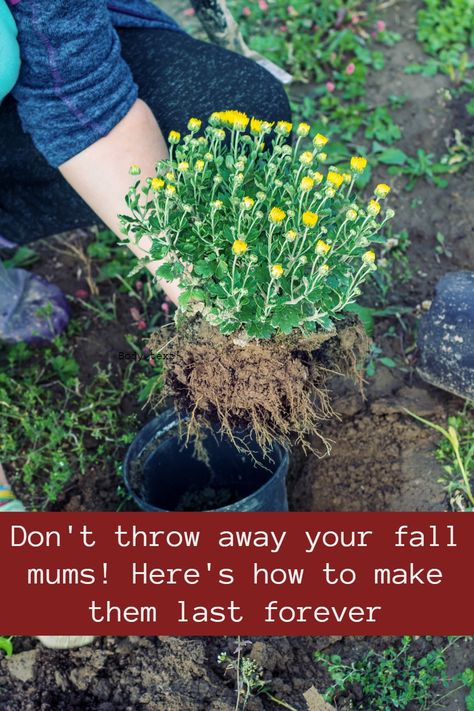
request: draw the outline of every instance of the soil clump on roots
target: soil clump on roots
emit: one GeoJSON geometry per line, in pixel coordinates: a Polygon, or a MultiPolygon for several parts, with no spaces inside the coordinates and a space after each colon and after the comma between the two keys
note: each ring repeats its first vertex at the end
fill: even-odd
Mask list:
{"type": "Polygon", "coordinates": [[[166,342],[158,331],[149,341],[150,350],[164,359],[165,379],[164,397],[173,397],[176,409],[186,420],[187,439],[193,438],[198,446],[206,429],[217,424],[222,434],[230,438],[239,449],[246,450],[247,432],[266,453],[274,441],[285,447],[298,444],[309,450],[316,451],[310,441],[320,440],[322,453],[328,451],[329,444],[320,431],[321,422],[337,415],[332,408],[328,382],[335,374],[345,376],[361,381],[359,367],[367,352],[368,340],[360,323],[353,316],[340,322],[334,329],[305,336],[299,334],[281,335],[268,340],[245,340],[235,334],[225,335],[198,317],[179,323],[175,335],[166,342]]]}

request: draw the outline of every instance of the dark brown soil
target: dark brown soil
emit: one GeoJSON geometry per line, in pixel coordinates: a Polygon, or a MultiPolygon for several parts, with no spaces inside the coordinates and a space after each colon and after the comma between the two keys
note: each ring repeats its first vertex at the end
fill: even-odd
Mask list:
{"type": "MultiPolygon", "coordinates": [[[[389,322],[379,321],[375,336],[404,366],[395,371],[378,364],[376,374],[366,386],[366,401],[349,384],[335,383],[331,385],[340,419],[324,425],[324,436],[333,441],[332,456],[321,459],[294,451],[289,484],[290,505],[293,510],[447,510],[448,503],[438,480],[442,470],[432,455],[437,437],[405,415],[403,406],[440,423],[462,407],[462,402],[420,382],[414,374],[417,354],[411,349],[412,335],[401,335],[399,339],[384,338],[389,322]]],[[[9,711],[233,711],[235,705],[234,682],[215,661],[220,651],[234,652],[235,640],[227,638],[98,638],[91,646],[71,651],[49,651],[30,638],[15,639],[16,654],[11,660],[0,659],[0,709],[9,711]]],[[[474,268],[474,192],[474,164],[463,172],[450,177],[448,189],[440,190],[421,179],[410,194],[403,190],[403,178],[393,180],[392,206],[397,210],[394,230],[408,229],[411,242],[409,257],[414,276],[406,286],[396,284],[389,300],[413,307],[432,297],[437,278],[448,271],[474,268]],[[435,251],[437,231],[443,233],[449,253],[435,251]]],[[[439,157],[457,129],[467,135],[471,129],[463,102],[448,99],[449,78],[441,75],[432,78],[404,74],[403,67],[410,62],[424,62],[424,56],[414,40],[414,18],[418,3],[402,0],[389,5],[384,17],[390,30],[402,32],[403,41],[385,50],[386,69],[370,76],[369,96],[377,103],[392,93],[409,97],[395,117],[404,130],[400,148],[413,155],[420,146],[439,157]]],[[[308,711],[302,695],[311,685],[323,691],[329,680],[311,658],[313,650],[325,648],[351,662],[371,648],[382,649],[395,641],[387,638],[297,638],[254,638],[251,653],[263,667],[274,694],[301,711],[308,711]]],[[[111,368],[111,378],[119,382],[124,365],[111,356],[111,350],[128,348],[124,337],[133,327],[127,312],[134,302],[122,294],[118,298],[118,322],[106,326],[94,318],[85,332],[75,337],[82,378],[92,374],[95,361],[111,368]]],[[[117,475],[99,462],[86,479],[73,481],[58,508],[73,510],[115,510],[122,502],[115,494],[117,475]]],[[[47,247],[42,250],[44,261],[34,270],[47,275],[69,293],[86,285],[84,276],[47,247]]],[[[447,654],[450,675],[474,666],[473,640],[457,643],[447,654]]],[[[275,711],[278,707],[263,696],[249,702],[248,711],[275,711]]],[[[447,698],[445,708],[449,711],[464,710],[464,694],[458,691],[447,698]]],[[[417,642],[419,655],[439,646],[446,640],[421,638],[417,642]]],[[[125,400],[120,407],[137,413],[137,427],[151,415],[125,400]]],[[[188,6],[181,0],[171,6],[171,10],[188,6]]],[[[380,168],[375,178],[386,179],[386,173],[380,168]]],[[[79,304],[72,306],[76,315],[81,309],[79,304]]],[[[439,615],[450,616],[448,608],[439,615]]]]}

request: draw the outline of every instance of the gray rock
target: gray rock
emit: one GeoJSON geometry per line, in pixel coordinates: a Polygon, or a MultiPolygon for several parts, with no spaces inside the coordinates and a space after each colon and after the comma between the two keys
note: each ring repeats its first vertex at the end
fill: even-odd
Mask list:
{"type": "Polygon", "coordinates": [[[7,667],[11,676],[21,681],[25,682],[33,680],[35,675],[35,668],[38,652],[36,649],[27,651],[16,654],[7,659],[7,667]]]}
{"type": "Polygon", "coordinates": [[[474,399],[474,272],[454,272],[446,275],[438,282],[430,310],[421,320],[417,341],[420,355],[418,370],[421,377],[429,383],[463,398],[474,399]]]}

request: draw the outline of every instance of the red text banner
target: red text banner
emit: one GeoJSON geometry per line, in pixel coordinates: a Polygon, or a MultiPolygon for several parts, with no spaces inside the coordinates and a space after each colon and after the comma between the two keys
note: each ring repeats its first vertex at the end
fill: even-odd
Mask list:
{"type": "Polygon", "coordinates": [[[469,583],[474,537],[474,517],[467,514],[429,513],[208,513],[164,514],[61,513],[5,514],[0,515],[0,544],[2,571],[0,630],[1,635],[323,635],[441,635],[474,634],[474,623],[469,611],[473,594],[469,583]]]}

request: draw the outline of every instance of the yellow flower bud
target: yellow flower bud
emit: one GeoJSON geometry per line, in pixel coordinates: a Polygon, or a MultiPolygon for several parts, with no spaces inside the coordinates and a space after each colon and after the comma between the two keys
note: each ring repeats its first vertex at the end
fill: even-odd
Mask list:
{"type": "Polygon", "coordinates": [[[165,191],[165,192],[167,196],[172,196],[175,194],[176,190],[176,189],[174,185],[167,185],[165,191]]]}
{"type": "Polygon", "coordinates": [[[155,177],[156,178],[152,178],[151,182],[151,186],[153,190],[157,191],[163,188],[165,184],[165,182],[163,179],[155,177]]]}
{"type": "Polygon", "coordinates": [[[285,211],[278,207],[274,207],[270,210],[269,217],[270,222],[275,223],[280,223],[285,219],[286,215],[285,211]]]}
{"type": "Polygon", "coordinates": [[[301,137],[305,137],[309,135],[310,129],[310,125],[304,122],[302,122],[298,125],[297,130],[297,135],[301,137]]]}
{"type": "Polygon", "coordinates": [[[189,169],[189,163],[186,161],[181,161],[178,165],[178,170],[181,172],[187,172],[189,169]]]}
{"type": "Polygon", "coordinates": [[[319,272],[323,275],[327,274],[328,273],[330,269],[328,265],[326,264],[324,264],[319,267],[319,272]]]}
{"type": "Polygon", "coordinates": [[[309,165],[313,162],[314,158],[313,153],[309,151],[305,151],[300,155],[299,160],[303,165],[309,165]]]}
{"type": "Polygon", "coordinates": [[[297,233],[295,230],[291,229],[285,233],[286,240],[287,239],[291,242],[292,242],[296,239],[297,235],[297,233]]]}
{"type": "Polygon", "coordinates": [[[324,146],[328,143],[329,139],[325,136],[319,133],[317,133],[315,137],[313,139],[313,143],[316,148],[320,148],[324,146]]]}
{"type": "Polygon", "coordinates": [[[238,239],[233,242],[233,244],[232,249],[233,253],[237,256],[244,254],[247,251],[248,247],[247,243],[244,240],[238,239]]]}
{"type": "Polygon", "coordinates": [[[254,204],[254,199],[248,196],[246,196],[242,199],[241,203],[242,207],[247,210],[252,208],[254,204]]]}
{"type": "Polygon", "coordinates": [[[306,176],[304,177],[303,177],[300,183],[300,189],[305,192],[311,190],[314,185],[314,180],[310,177],[306,176]]]}
{"type": "Polygon", "coordinates": [[[197,160],[195,164],[195,169],[198,173],[203,171],[205,166],[205,164],[203,160],[197,160]]]}
{"type": "Polygon", "coordinates": [[[367,164],[367,162],[366,158],[358,156],[356,156],[351,158],[350,164],[352,169],[353,170],[358,173],[359,173],[363,172],[367,164]]]}
{"type": "Polygon", "coordinates": [[[315,171],[317,172],[313,172],[312,175],[314,181],[316,185],[319,185],[322,181],[324,177],[322,173],[315,171]]]}
{"type": "Polygon", "coordinates": [[[281,135],[286,136],[290,134],[292,130],[292,123],[285,121],[280,121],[276,124],[275,131],[275,132],[281,135]]]}
{"type": "Polygon", "coordinates": [[[330,249],[330,245],[329,245],[324,241],[320,239],[320,240],[317,241],[316,246],[316,253],[319,255],[325,255],[330,249]]]}
{"type": "Polygon", "coordinates": [[[217,199],[212,202],[212,206],[217,210],[222,208],[223,204],[223,201],[219,199],[217,199]]]}
{"type": "Polygon", "coordinates": [[[175,180],[175,176],[173,172],[172,171],[168,171],[165,176],[168,181],[170,181],[170,182],[175,180]]]}
{"type": "Polygon", "coordinates": [[[171,144],[178,144],[181,138],[181,134],[179,132],[175,131],[170,131],[169,135],[168,136],[168,142],[171,144]]]}
{"type": "Polygon", "coordinates": [[[387,196],[391,189],[387,184],[382,183],[377,185],[374,191],[375,195],[381,199],[383,199],[387,196]]]}
{"type": "Polygon", "coordinates": [[[271,276],[276,279],[280,279],[284,272],[284,270],[281,264],[274,264],[271,268],[271,276]]]}
{"type": "Polygon", "coordinates": [[[374,200],[370,200],[367,209],[368,214],[374,217],[378,215],[380,211],[381,207],[380,203],[378,201],[374,200]]]}
{"type": "Polygon", "coordinates": [[[344,176],[334,171],[329,171],[327,175],[327,182],[331,185],[337,189],[338,188],[339,188],[344,181],[344,176]]]}
{"type": "Polygon", "coordinates": [[[317,154],[317,158],[322,162],[324,162],[327,158],[327,153],[323,152],[321,152],[317,154]]]}
{"type": "Polygon", "coordinates": [[[202,123],[200,119],[194,118],[190,118],[187,125],[188,129],[189,130],[193,133],[197,132],[200,128],[202,123]]]}
{"type": "Polygon", "coordinates": [[[349,208],[346,213],[346,217],[347,219],[352,221],[357,219],[357,213],[353,208],[349,208]]]}
{"type": "Polygon", "coordinates": [[[141,174],[141,170],[139,166],[135,164],[134,164],[130,166],[129,170],[129,174],[133,176],[136,176],[141,174]]]}
{"type": "Polygon", "coordinates": [[[365,252],[362,257],[362,261],[366,264],[374,264],[376,256],[374,251],[372,250],[368,250],[370,251],[365,252]]]}
{"type": "Polygon", "coordinates": [[[304,225],[311,228],[315,227],[317,223],[319,218],[318,214],[311,211],[307,211],[303,213],[302,217],[302,221],[304,225]]]}

